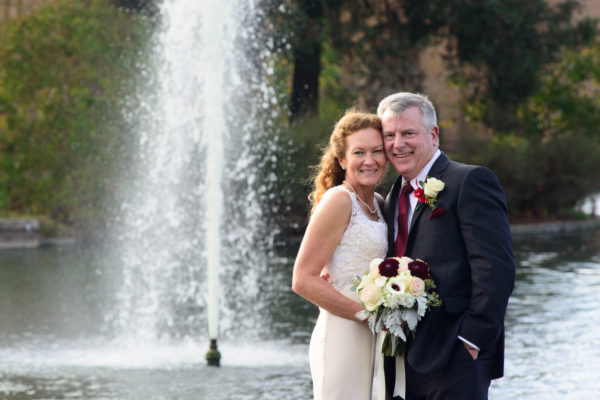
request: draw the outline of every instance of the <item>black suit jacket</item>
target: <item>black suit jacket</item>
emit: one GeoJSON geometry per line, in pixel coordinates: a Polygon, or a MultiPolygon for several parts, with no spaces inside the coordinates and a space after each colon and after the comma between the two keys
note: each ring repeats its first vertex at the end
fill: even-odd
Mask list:
{"type": "MultiPolygon", "coordinates": [[[[439,192],[435,205],[444,210],[445,214],[430,218],[432,209],[425,204],[413,214],[404,256],[422,259],[428,263],[443,305],[430,310],[416,328],[416,335],[409,343],[406,360],[414,370],[425,374],[446,367],[459,335],[480,347],[480,356],[490,360],[489,369],[490,379],[503,376],[504,348],[504,317],[510,295],[513,289],[516,269],[512,251],[512,239],[506,213],[506,200],[498,179],[491,171],[483,167],[466,165],[452,161],[442,153],[434,163],[428,175],[441,180],[445,183],[444,191],[439,192]]],[[[402,180],[399,176],[385,202],[384,213],[388,227],[389,257],[394,249],[394,216],[402,180]]]]}

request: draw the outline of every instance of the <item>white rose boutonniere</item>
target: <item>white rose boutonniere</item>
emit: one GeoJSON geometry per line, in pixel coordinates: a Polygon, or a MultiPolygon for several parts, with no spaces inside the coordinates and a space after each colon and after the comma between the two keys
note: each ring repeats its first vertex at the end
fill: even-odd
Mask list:
{"type": "Polygon", "coordinates": [[[414,195],[419,200],[415,210],[417,210],[425,204],[429,205],[432,210],[430,217],[431,219],[444,214],[444,210],[435,205],[438,195],[445,188],[445,183],[441,180],[428,176],[425,182],[419,180],[419,185],[420,187],[415,190],[414,195]]]}
{"type": "Polygon", "coordinates": [[[431,200],[429,201],[434,202],[439,192],[443,190],[445,185],[444,182],[435,178],[428,178],[423,187],[424,193],[426,198],[431,200]]]}

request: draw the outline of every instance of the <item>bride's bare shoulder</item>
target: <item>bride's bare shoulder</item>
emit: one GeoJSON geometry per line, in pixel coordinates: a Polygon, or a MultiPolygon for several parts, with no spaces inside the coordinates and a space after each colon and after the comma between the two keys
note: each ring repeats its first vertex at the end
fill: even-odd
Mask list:
{"type": "Polygon", "coordinates": [[[317,207],[316,211],[320,209],[325,209],[333,211],[338,210],[338,212],[346,210],[351,210],[352,206],[352,201],[349,195],[345,190],[341,189],[332,188],[325,193],[321,199],[317,207]]]}

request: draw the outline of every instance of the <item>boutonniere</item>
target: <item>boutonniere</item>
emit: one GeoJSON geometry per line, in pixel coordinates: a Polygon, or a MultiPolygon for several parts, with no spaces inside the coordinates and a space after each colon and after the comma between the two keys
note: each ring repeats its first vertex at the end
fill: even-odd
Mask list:
{"type": "Polygon", "coordinates": [[[433,210],[429,218],[432,219],[445,213],[443,209],[436,206],[437,196],[445,187],[445,183],[437,178],[427,177],[426,182],[420,181],[418,182],[419,186],[414,193],[418,200],[418,203],[415,209],[416,211],[426,203],[433,210]]]}

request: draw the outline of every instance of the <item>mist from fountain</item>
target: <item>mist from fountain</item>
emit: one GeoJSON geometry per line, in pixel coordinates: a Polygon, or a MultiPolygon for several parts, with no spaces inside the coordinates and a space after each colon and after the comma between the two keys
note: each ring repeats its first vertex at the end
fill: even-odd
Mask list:
{"type": "Polygon", "coordinates": [[[114,342],[134,351],[188,343],[206,348],[209,339],[222,335],[226,338],[241,335],[249,341],[265,333],[266,323],[259,318],[256,305],[261,304],[260,280],[266,276],[273,239],[277,231],[270,223],[266,207],[278,207],[271,192],[278,179],[273,171],[277,162],[278,141],[273,122],[278,116],[276,95],[267,82],[271,55],[266,34],[257,27],[265,17],[252,0],[203,1],[165,0],[161,10],[161,29],[157,35],[152,70],[147,73],[155,84],[137,94],[140,110],[136,115],[139,131],[137,164],[129,174],[120,227],[116,233],[120,241],[118,257],[123,266],[122,276],[123,282],[115,312],[106,319],[113,325],[114,342]]]}

